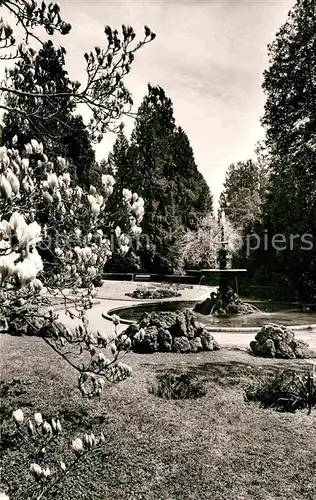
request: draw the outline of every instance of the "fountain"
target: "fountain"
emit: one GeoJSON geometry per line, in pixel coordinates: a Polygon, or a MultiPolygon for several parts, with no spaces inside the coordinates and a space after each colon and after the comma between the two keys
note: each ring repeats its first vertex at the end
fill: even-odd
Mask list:
{"type": "Polygon", "coordinates": [[[238,285],[237,276],[246,273],[247,269],[238,269],[228,268],[228,252],[227,248],[228,242],[225,237],[225,215],[222,211],[220,226],[221,241],[220,239],[217,261],[218,259],[219,269],[202,269],[198,272],[201,276],[200,281],[207,276],[219,276],[219,286],[217,292],[212,292],[209,298],[200,303],[196,304],[194,311],[204,315],[212,315],[219,316],[241,314],[249,314],[255,312],[260,312],[258,308],[251,304],[243,302],[238,295],[238,285]],[[232,280],[235,285],[235,291],[230,285],[232,280]]]}
{"type": "Polygon", "coordinates": [[[219,277],[219,285],[217,291],[213,291],[207,299],[198,303],[194,300],[177,299],[171,300],[149,301],[145,303],[126,304],[122,307],[118,307],[109,310],[102,316],[107,319],[111,319],[111,314],[117,314],[127,324],[132,324],[142,318],[145,313],[150,313],[183,312],[189,311],[194,312],[197,320],[210,332],[230,334],[228,332],[249,334],[254,333],[264,326],[271,324],[283,325],[295,330],[304,332],[304,338],[310,342],[314,339],[313,335],[316,328],[316,306],[297,303],[274,303],[270,301],[255,303],[243,302],[238,295],[238,277],[247,273],[247,269],[236,269],[228,267],[229,259],[228,241],[225,234],[225,220],[222,214],[219,247],[217,255],[218,269],[203,269],[191,271],[187,271],[188,275],[196,275],[200,277],[200,284],[203,277],[214,276],[219,277]]]}

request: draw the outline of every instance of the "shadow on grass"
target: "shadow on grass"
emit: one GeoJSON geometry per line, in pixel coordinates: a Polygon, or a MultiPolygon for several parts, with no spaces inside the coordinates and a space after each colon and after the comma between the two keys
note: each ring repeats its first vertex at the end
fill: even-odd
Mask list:
{"type": "Polygon", "coordinates": [[[263,375],[267,376],[271,376],[280,370],[294,370],[299,374],[304,373],[306,366],[295,363],[295,360],[287,360],[284,364],[284,360],[268,359],[265,358],[262,363],[262,366],[258,363],[251,365],[245,362],[231,360],[227,361],[208,362],[196,365],[188,364],[185,366],[168,368],[160,366],[157,370],[158,373],[169,372],[167,373],[178,375],[184,372],[192,376],[202,376],[204,380],[222,387],[233,386],[245,383],[251,378],[263,375]]]}
{"type": "Polygon", "coordinates": [[[66,407],[60,408],[60,415],[63,421],[68,423],[73,430],[79,429],[81,430],[83,429],[92,431],[96,426],[100,426],[108,422],[108,417],[105,415],[91,415],[91,410],[86,409],[82,406],[68,406],[66,407]]]}
{"type": "Polygon", "coordinates": [[[26,407],[31,408],[35,405],[29,400],[28,393],[28,389],[32,382],[17,378],[13,379],[8,381],[0,381],[0,399],[1,403],[0,408],[0,416],[2,421],[6,418],[11,417],[13,410],[22,407],[26,407]]]}

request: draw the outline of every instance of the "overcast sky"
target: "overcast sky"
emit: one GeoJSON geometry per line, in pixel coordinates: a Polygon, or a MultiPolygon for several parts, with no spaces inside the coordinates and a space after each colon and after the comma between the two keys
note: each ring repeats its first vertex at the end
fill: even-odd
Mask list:
{"type": "MultiPolygon", "coordinates": [[[[148,83],[162,86],[173,102],[176,122],[185,129],[192,145],[198,167],[205,177],[215,198],[219,196],[227,167],[231,163],[251,157],[256,142],[263,137],[259,119],[263,112],[264,97],[261,87],[263,70],[268,66],[266,45],[272,41],[276,32],[284,21],[294,1],[267,0],[261,1],[218,0],[182,2],[178,1],[96,1],[61,0],[60,4],[64,18],[74,26],[69,35],[60,39],[67,49],[67,68],[71,77],[83,81],[85,64],[83,54],[96,45],[104,45],[105,37],[103,30],[105,24],[118,28],[122,23],[132,25],[138,35],[142,36],[142,28],[146,23],[157,35],[156,39],[138,52],[126,84],[132,93],[137,108],[146,92],[148,83]]],[[[97,159],[106,157],[113,143],[113,134],[109,134],[97,148],[97,159]]],[[[127,131],[132,129],[129,123],[127,131]]]]}

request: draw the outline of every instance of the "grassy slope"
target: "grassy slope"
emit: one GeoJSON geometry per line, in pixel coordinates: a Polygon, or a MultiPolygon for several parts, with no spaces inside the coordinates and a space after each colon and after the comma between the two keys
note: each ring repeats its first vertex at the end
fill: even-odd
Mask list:
{"type": "MultiPolygon", "coordinates": [[[[294,362],[260,360],[241,352],[224,350],[220,352],[183,355],[174,354],[130,355],[128,361],[135,371],[132,378],[116,386],[110,386],[99,401],[84,401],[76,389],[76,374],[39,339],[10,337],[3,334],[1,341],[2,360],[1,380],[8,381],[18,377],[22,382],[21,391],[8,396],[3,400],[2,417],[9,418],[13,409],[20,407],[30,412],[41,411],[47,416],[60,415],[64,424],[64,432],[68,442],[82,430],[103,430],[107,440],[102,456],[82,465],[75,473],[76,479],[69,477],[62,490],[55,498],[62,500],[139,500],[201,500],[205,499],[252,500],[314,500],[316,496],[316,456],[315,452],[316,434],[315,416],[308,417],[304,412],[294,415],[265,411],[244,402],[242,387],[251,377],[249,366],[262,366],[263,371],[275,369],[279,366],[292,366],[294,362]],[[160,369],[186,369],[196,371],[207,378],[209,388],[206,398],[194,401],[162,401],[147,393],[147,382],[153,380],[160,369]]],[[[7,449],[4,453],[3,485],[9,481],[18,484],[26,473],[20,451],[7,449]]]]}

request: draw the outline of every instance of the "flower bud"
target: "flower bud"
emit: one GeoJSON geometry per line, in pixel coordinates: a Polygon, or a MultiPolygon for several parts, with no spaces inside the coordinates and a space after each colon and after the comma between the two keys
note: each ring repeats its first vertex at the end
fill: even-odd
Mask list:
{"type": "Polygon", "coordinates": [[[93,216],[97,217],[100,213],[100,205],[96,203],[93,203],[91,206],[91,211],[93,215],[93,216]]]}
{"type": "Polygon", "coordinates": [[[54,433],[56,432],[56,421],[53,417],[51,420],[51,426],[54,433]]]}
{"type": "Polygon", "coordinates": [[[49,467],[47,466],[46,468],[42,470],[42,472],[43,476],[47,479],[49,477],[51,473],[49,467]]]}
{"type": "Polygon", "coordinates": [[[30,467],[30,470],[31,472],[35,477],[37,480],[42,474],[42,470],[41,466],[35,463],[32,463],[30,467]]]}
{"type": "Polygon", "coordinates": [[[7,173],[7,179],[9,182],[11,186],[12,191],[15,195],[19,193],[20,187],[20,183],[18,179],[11,169],[9,169],[7,173]]]}
{"type": "Polygon", "coordinates": [[[0,177],[0,195],[6,200],[11,198],[12,194],[12,188],[10,183],[4,175],[2,174],[0,177]]]}
{"type": "Polygon", "coordinates": [[[73,451],[77,454],[81,454],[79,453],[83,452],[83,443],[81,439],[79,438],[77,438],[72,441],[72,447],[73,451]]]}
{"type": "Polygon", "coordinates": [[[33,435],[34,431],[34,427],[32,422],[29,419],[28,426],[28,433],[31,435],[33,435]]]}
{"type": "Polygon", "coordinates": [[[50,189],[53,190],[53,189],[58,187],[58,179],[56,174],[54,173],[49,173],[51,174],[47,174],[47,183],[50,189]]]}
{"type": "Polygon", "coordinates": [[[113,356],[117,355],[118,351],[117,352],[117,348],[113,343],[111,346],[111,351],[113,355],[113,356]]]}
{"type": "Polygon", "coordinates": [[[15,423],[19,425],[23,423],[24,419],[23,411],[20,409],[16,409],[18,410],[13,411],[12,416],[15,423]]]}
{"type": "Polygon", "coordinates": [[[44,421],[43,426],[43,433],[50,434],[48,433],[52,433],[52,428],[50,424],[46,421],[44,421]]]}
{"type": "Polygon", "coordinates": [[[120,317],[117,315],[113,314],[111,317],[112,321],[114,324],[115,325],[119,325],[120,323],[120,317]]]}

